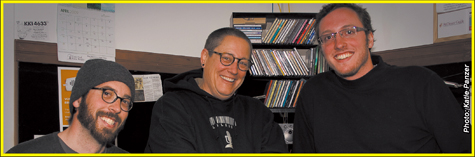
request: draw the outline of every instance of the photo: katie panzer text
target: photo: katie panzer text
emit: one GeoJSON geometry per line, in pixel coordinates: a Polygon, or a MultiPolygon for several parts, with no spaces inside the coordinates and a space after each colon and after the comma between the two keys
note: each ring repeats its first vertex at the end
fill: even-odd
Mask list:
{"type": "Polygon", "coordinates": [[[464,78],[465,80],[463,86],[465,90],[464,95],[464,101],[463,105],[464,111],[464,123],[463,132],[468,133],[470,133],[470,127],[471,113],[470,115],[471,109],[471,104],[470,106],[471,100],[471,89],[470,82],[471,84],[470,77],[470,66],[469,66],[465,64],[464,75],[465,76],[464,78]]]}

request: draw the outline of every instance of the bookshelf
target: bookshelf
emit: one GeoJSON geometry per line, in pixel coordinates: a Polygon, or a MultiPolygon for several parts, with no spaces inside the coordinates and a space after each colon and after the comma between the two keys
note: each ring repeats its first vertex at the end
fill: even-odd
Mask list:
{"type": "Polygon", "coordinates": [[[311,36],[314,25],[311,21],[316,18],[317,13],[275,13],[253,12],[233,12],[230,22],[232,27],[239,29],[245,26],[252,26],[252,28],[261,30],[241,30],[247,35],[246,31],[251,32],[261,32],[260,35],[255,35],[260,33],[252,33],[253,35],[249,35],[253,48],[251,55],[251,59],[254,63],[246,77],[244,82],[237,92],[238,94],[250,96],[260,100],[274,113],[274,120],[281,125],[290,151],[293,143],[291,139],[293,120],[295,109],[294,105],[297,99],[300,88],[305,82],[308,79],[317,73],[319,67],[324,67],[325,62],[319,63],[317,60],[324,57],[318,55],[318,51],[316,38],[311,36]],[[280,29],[275,28],[280,26],[280,29]],[[300,40],[300,42],[294,42],[300,40]]]}
{"type": "Polygon", "coordinates": [[[246,27],[251,27],[251,29],[261,29],[261,42],[255,41],[255,34],[250,37],[253,46],[253,50],[251,58],[254,64],[246,77],[245,81],[238,91],[239,94],[255,97],[261,100],[273,113],[293,113],[295,108],[294,103],[297,97],[300,85],[303,85],[306,80],[318,72],[319,64],[324,66],[324,62],[318,64],[318,50],[315,37],[312,38],[311,30],[314,30],[314,23],[317,13],[276,13],[254,12],[233,12],[230,22],[232,27],[240,29],[244,32],[249,30],[242,30],[246,27]],[[281,27],[280,31],[275,27],[281,27]],[[292,42],[300,40],[300,42],[292,42]]]}
{"type": "MultiPolygon", "coordinates": [[[[294,41],[295,37],[302,37],[296,35],[301,34],[307,34],[308,38],[310,35],[310,31],[313,27],[311,20],[315,18],[317,14],[315,13],[275,13],[253,12],[233,12],[230,23],[231,23],[231,27],[234,27],[239,29],[241,25],[248,26],[254,26],[253,29],[258,29],[260,28],[262,32],[261,35],[262,42],[253,42],[253,47],[264,48],[282,48],[295,47],[308,48],[313,47],[314,43],[304,43],[302,39],[302,43],[297,43],[297,40],[294,41]],[[287,42],[284,42],[287,36],[287,42]],[[266,39],[270,39],[266,42],[265,41],[266,39]],[[266,38],[267,35],[270,38],[266,38]],[[304,28],[309,28],[307,30],[304,28]]],[[[241,29],[246,33],[250,29],[241,29]]],[[[253,39],[254,38],[250,38],[252,43],[253,39]]]]}

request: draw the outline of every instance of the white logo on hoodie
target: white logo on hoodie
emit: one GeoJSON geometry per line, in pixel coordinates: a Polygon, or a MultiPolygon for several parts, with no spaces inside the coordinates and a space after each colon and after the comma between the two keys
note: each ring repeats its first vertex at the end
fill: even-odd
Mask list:
{"type": "Polygon", "coordinates": [[[227,116],[213,116],[215,117],[210,117],[209,120],[210,124],[214,130],[217,127],[227,127],[231,129],[233,129],[236,125],[237,127],[236,120],[235,122],[234,118],[227,116]]]}
{"type": "Polygon", "coordinates": [[[231,135],[227,130],[226,133],[225,138],[227,143],[228,143],[225,147],[225,148],[229,148],[233,149],[232,139],[231,135]]]}

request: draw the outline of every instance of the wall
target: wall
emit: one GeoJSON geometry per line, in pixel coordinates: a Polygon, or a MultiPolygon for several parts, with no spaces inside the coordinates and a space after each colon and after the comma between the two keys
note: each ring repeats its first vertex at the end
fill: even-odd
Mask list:
{"type": "MultiPolygon", "coordinates": [[[[271,12],[271,4],[164,4],[156,4],[152,5],[142,4],[125,4],[116,6],[116,16],[117,48],[153,52],[176,54],[199,57],[199,53],[203,47],[206,38],[209,33],[217,28],[229,26],[232,12],[271,12]],[[131,41],[142,41],[140,42],[129,42],[131,41]]],[[[364,4],[363,6],[367,8],[373,19],[373,26],[376,30],[375,35],[377,42],[372,51],[381,51],[427,44],[432,44],[433,20],[433,4],[364,4]]],[[[291,8],[292,12],[317,12],[321,8],[322,4],[291,4],[291,8]]],[[[287,6],[282,7],[287,11],[287,6]]]]}
{"type": "Polygon", "coordinates": [[[14,33],[13,29],[14,13],[14,4],[5,4],[3,9],[4,15],[3,19],[4,21],[3,25],[4,29],[3,34],[3,54],[2,61],[3,65],[2,68],[3,74],[4,84],[2,84],[3,90],[3,109],[1,109],[3,117],[2,116],[3,124],[3,135],[2,139],[4,143],[4,147],[5,151],[12,147],[14,143],[14,119],[14,92],[14,58],[13,37],[14,33]]]}
{"type": "MultiPolygon", "coordinates": [[[[272,12],[272,4],[230,4],[222,3],[220,4],[116,4],[115,22],[116,26],[116,48],[118,49],[159,53],[198,57],[208,34],[217,28],[230,26],[231,12],[272,12]]],[[[372,16],[373,26],[376,30],[375,35],[376,42],[373,51],[381,51],[423,45],[432,44],[433,36],[433,3],[425,4],[362,4],[372,16]]],[[[4,70],[4,107],[3,111],[4,115],[4,152],[14,145],[13,137],[14,133],[14,113],[14,69],[13,44],[15,27],[14,26],[16,20],[42,20],[51,21],[50,30],[54,33],[48,42],[56,43],[56,14],[57,4],[4,4],[4,11],[4,70]]],[[[318,12],[323,4],[313,3],[311,4],[290,4],[290,12],[318,12]]],[[[287,4],[283,4],[282,8],[284,12],[288,12],[287,4]]],[[[274,11],[279,12],[278,6],[274,5],[274,11]]]]}

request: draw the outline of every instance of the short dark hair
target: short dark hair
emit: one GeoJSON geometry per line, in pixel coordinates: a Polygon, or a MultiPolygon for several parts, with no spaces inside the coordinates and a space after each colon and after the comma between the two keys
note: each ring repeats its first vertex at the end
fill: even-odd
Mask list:
{"type": "Polygon", "coordinates": [[[366,9],[358,5],[350,3],[336,3],[332,4],[328,4],[323,6],[323,7],[317,15],[316,20],[316,25],[315,23],[317,36],[318,37],[320,36],[319,31],[319,25],[322,19],[331,12],[339,8],[345,7],[355,11],[359,18],[359,19],[363,25],[363,27],[367,29],[365,32],[367,36],[370,32],[374,33],[375,31],[372,27],[371,20],[370,16],[366,9]]]}
{"type": "MultiPolygon", "coordinates": [[[[68,120],[69,126],[71,126],[73,119],[75,113],[77,113],[76,110],[76,109],[73,105],[69,105],[73,107],[71,108],[70,109],[70,116],[68,120]]],[[[83,104],[85,104],[86,98],[87,100],[87,94],[90,92],[88,91],[83,95],[81,97],[81,101],[80,105],[83,104]]],[[[69,102],[72,103],[74,102],[69,102]]]]}
{"type": "Polygon", "coordinates": [[[204,48],[208,50],[209,52],[209,56],[211,56],[212,55],[215,48],[219,46],[224,38],[229,35],[241,38],[245,40],[246,40],[249,45],[250,49],[249,51],[252,52],[252,44],[247,36],[241,31],[237,29],[230,27],[223,27],[225,28],[221,28],[214,31],[209,35],[206,41],[205,46],[204,48]]]}

